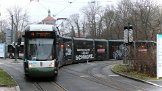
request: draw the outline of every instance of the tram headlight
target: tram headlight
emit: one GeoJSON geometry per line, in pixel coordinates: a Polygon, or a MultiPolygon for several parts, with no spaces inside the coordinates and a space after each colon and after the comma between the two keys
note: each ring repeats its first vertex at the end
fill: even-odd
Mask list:
{"type": "Polygon", "coordinates": [[[33,67],[31,66],[33,65],[29,64],[29,68],[33,67]]]}
{"type": "Polygon", "coordinates": [[[31,63],[29,63],[29,68],[33,67],[31,63]]]}

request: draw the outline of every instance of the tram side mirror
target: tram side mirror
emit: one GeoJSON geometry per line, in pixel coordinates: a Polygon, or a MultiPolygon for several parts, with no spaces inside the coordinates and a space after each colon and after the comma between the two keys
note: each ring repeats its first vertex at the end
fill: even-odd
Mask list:
{"type": "Polygon", "coordinates": [[[22,44],[21,43],[21,38],[18,38],[18,45],[22,44]]]}

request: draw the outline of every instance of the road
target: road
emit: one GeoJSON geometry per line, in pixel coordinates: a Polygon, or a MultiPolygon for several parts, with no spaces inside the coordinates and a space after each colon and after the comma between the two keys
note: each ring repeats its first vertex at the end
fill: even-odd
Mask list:
{"type": "Polygon", "coordinates": [[[48,79],[30,79],[26,80],[24,75],[23,66],[22,60],[19,60],[19,63],[13,63],[14,60],[12,59],[4,59],[6,60],[0,59],[0,67],[4,69],[16,80],[18,85],[19,85],[21,91],[161,91],[162,89],[158,87],[144,83],[143,83],[133,80],[117,75],[111,72],[110,68],[111,70],[112,65],[119,63],[121,63],[121,61],[99,61],[87,63],[82,63],[65,66],[60,69],[59,72],[58,76],[56,81],[52,81],[48,79]]]}

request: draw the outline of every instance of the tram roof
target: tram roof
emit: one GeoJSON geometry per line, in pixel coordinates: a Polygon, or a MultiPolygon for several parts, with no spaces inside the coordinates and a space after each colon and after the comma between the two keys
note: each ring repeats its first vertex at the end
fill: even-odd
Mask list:
{"type": "Polygon", "coordinates": [[[147,42],[156,43],[156,41],[152,41],[146,40],[139,40],[134,42],[147,42]]]}
{"type": "Polygon", "coordinates": [[[28,25],[25,30],[28,31],[53,31],[54,27],[53,25],[39,24],[31,24],[33,25],[28,25]]]}
{"type": "Polygon", "coordinates": [[[89,41],[93,41],[93,39],[81,38],[74,38],[74,40],[82,40],[89,41]]]}
{"type": "Polygon", "coordinates": [[[96,41],[107,41],[109,40],[103,39],[93,39],[96,41]]]}
{"type": "Polygon", "coordinates": [[[118,40],[107,40],[110,42],[124,42],[124,40],[120,39],[118,40]]]}

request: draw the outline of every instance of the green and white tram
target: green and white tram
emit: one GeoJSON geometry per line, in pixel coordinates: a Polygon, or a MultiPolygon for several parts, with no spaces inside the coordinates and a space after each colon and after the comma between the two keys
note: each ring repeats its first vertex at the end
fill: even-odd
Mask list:
{"type": "Polygon", "coordinates": [[[24,32],[25,32],[23,36],[24,38],[24,68],[25,76],[34,77],[56,77],[58,72],[58,64],[56,50],[56,43],[57,29],[53,27],[55,26],[50,25],[36,24],[34,26],[34,24],[26,27],[24,32]]]}

